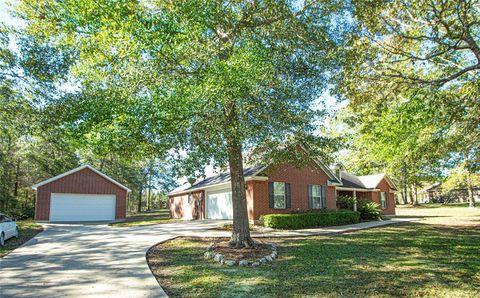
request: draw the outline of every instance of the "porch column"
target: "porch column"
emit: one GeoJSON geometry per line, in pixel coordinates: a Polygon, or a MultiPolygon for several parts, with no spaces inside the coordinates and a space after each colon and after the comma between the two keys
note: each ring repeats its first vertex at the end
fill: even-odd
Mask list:
{"type": "MultiPolygon", "coordinates": [[[[353,205],[353,211],[357,211],[357,203],[355,199],[354,207],[353,205]]],[[[356,199],[356,193],[356,192],[357,191],[353,190],[353,197],[356,199]]]]}

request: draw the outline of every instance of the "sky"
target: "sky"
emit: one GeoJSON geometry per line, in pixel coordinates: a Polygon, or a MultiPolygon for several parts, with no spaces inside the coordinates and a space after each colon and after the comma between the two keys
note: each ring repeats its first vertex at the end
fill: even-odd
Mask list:
{"type": "Polygon", "coordinates": [[[20,24],[19,21],[14,18],[10,16],[9,11],[10,6],[9,3],[15,2],[13,1],[12,1],[0,0],[0,21],[3,22],[8,25],[17,26],[20,24]]]}

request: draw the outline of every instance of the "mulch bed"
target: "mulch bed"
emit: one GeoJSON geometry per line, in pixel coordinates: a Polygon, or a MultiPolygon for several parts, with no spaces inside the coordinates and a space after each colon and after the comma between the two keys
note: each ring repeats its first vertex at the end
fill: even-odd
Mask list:
{"type": "Polygon", "coordinates": [[[212,250],[216,253],[221,253],[225,258],[225,259],[238,261],[243,260],[254,261],[271,254],[271,249],[268,244],[263,243],[256,239],[256,247],[252,248],[232,248],[228,246],[228,241],[214,241],[216,247],[212,250]]]}

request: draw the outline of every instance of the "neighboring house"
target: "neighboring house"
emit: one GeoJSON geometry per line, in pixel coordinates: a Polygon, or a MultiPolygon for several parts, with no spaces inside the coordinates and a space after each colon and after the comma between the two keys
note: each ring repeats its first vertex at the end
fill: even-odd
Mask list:
{"type": "MultiPolygon", "coordinates": [[[[430,185],[421,190],[419,194],[422,203],[435,203],[458,202],[464,202],[468,201],[468,190],[465,188],[456,189],[447,193],[443,192],[442,185],[439,181],[435,183],[430,185]]],[[[473,189],[474,199],[476,202],[480,202],[480,188],[475,185],[473,189]]]]}
{"type": "MultiPolygon", "coordinates": [[[[395,206],[394,193],[396,189],[391,180],[384,174],[364,176],[355,176],[344,172],[331,170],[320,161],[312,161],[311,163],[301,168],[286,164],[277,166],[262,166],[248,167],[244,169],[248,215],[250,220],[258,220],[261,215],[267,214],[299,212],[318,209],[337,210],[336,197],[340,195],[350,195],[379,204],[384,214],[395,215],[395,206]]],[[[169,193],[169,205],[171,218],[196,219],[229,219],[233,218],[232,203],[232,198],[229,173],[221,173],[221,174],[182,186],[169,193]]]]}
{"type": "Polygon", "coordinates": [[[126,211],[127,199],[130,189],[111,178],[88,165],[84,165],[64,173],[41,182],[32,186],[36,191],[35,220],[39,221],[62,222],[105,221],[123,220],[126,216],[126,211]]]}

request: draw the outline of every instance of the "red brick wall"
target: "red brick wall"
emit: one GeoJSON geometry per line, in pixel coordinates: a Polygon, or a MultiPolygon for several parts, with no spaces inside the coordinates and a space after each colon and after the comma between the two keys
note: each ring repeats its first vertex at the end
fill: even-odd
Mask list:
{"type": "MultiPolygon", "coordinates": [[[[289,213],[296,210],[303,211],[308,210],[308,185],[327,185],[328,177],[325,173],[313,165],[309,165],[299,168],[288,165],[282,165],[271,169],[266,173],[268,177],[268,181],[253,181],[253,219],[258,219],[261,215],[277,213],[289,213]],[[285,182],[290,183],[291,189],[291,208],[285,209],[277,209],[269,208],[268,189],[268,182],[285,182]]],[[[327,209],[336,209],[336,197],[335,186],[327,187],[327,209]]]]}
{"type": "Polygon", "coordinates": [[[255,183],[259,181],[247,181],[246,184],[246,192],[247,210],[249,219],[252,220],[254,219],[254,198],[253,198],[255,183]]]}
{"type": "MultiPolygon", "coordinates": [[[[188,200],[188,193],[184,193],[182,194],[174,195],[169,197],[169,210],[171,218],[183,218],[185,210],[184,211],[183,200],[188,200]]],[[[192,192],[193,197],[190,203],[190,207],[191,217],[195,219],[196,217],[195,212],[199,212],[200,218],[198,219],[204,219],[204,211],[205,205],[204,190],[192,192]],[[200,201],[199,210],[195,210],[195,207],[198,201],[200,201]]]]}
{"type": "MultiPolygon", "coordinates": [[[[386,192],[390,195],[388,195],[389,203],[389,208],[387,209],[381,209],[383,213],[383,214],[390,215],[395,215],[395,208],[396,206],[394,197],[394,193],[390,193],[391,189],[386,180],[384,179],[383,179],[376,188],[381,190],[382,192],[386,192]]],[[[372,195],[372,200],[378,204],[379,204],[379,197],[378,192],[374,192],[372,195]]]]}
{"type": "Polygon", "coordinates": [[[126,215],[126,210],[127,190],[122,188],[89,169],[86,168],[41,186],[37,188],[36,197],[35,220],[49,220],[50,202],[51,193],[71,193],[94,194],[107,194],[116,195],[116,219],[125,219],[126,215]]]}

